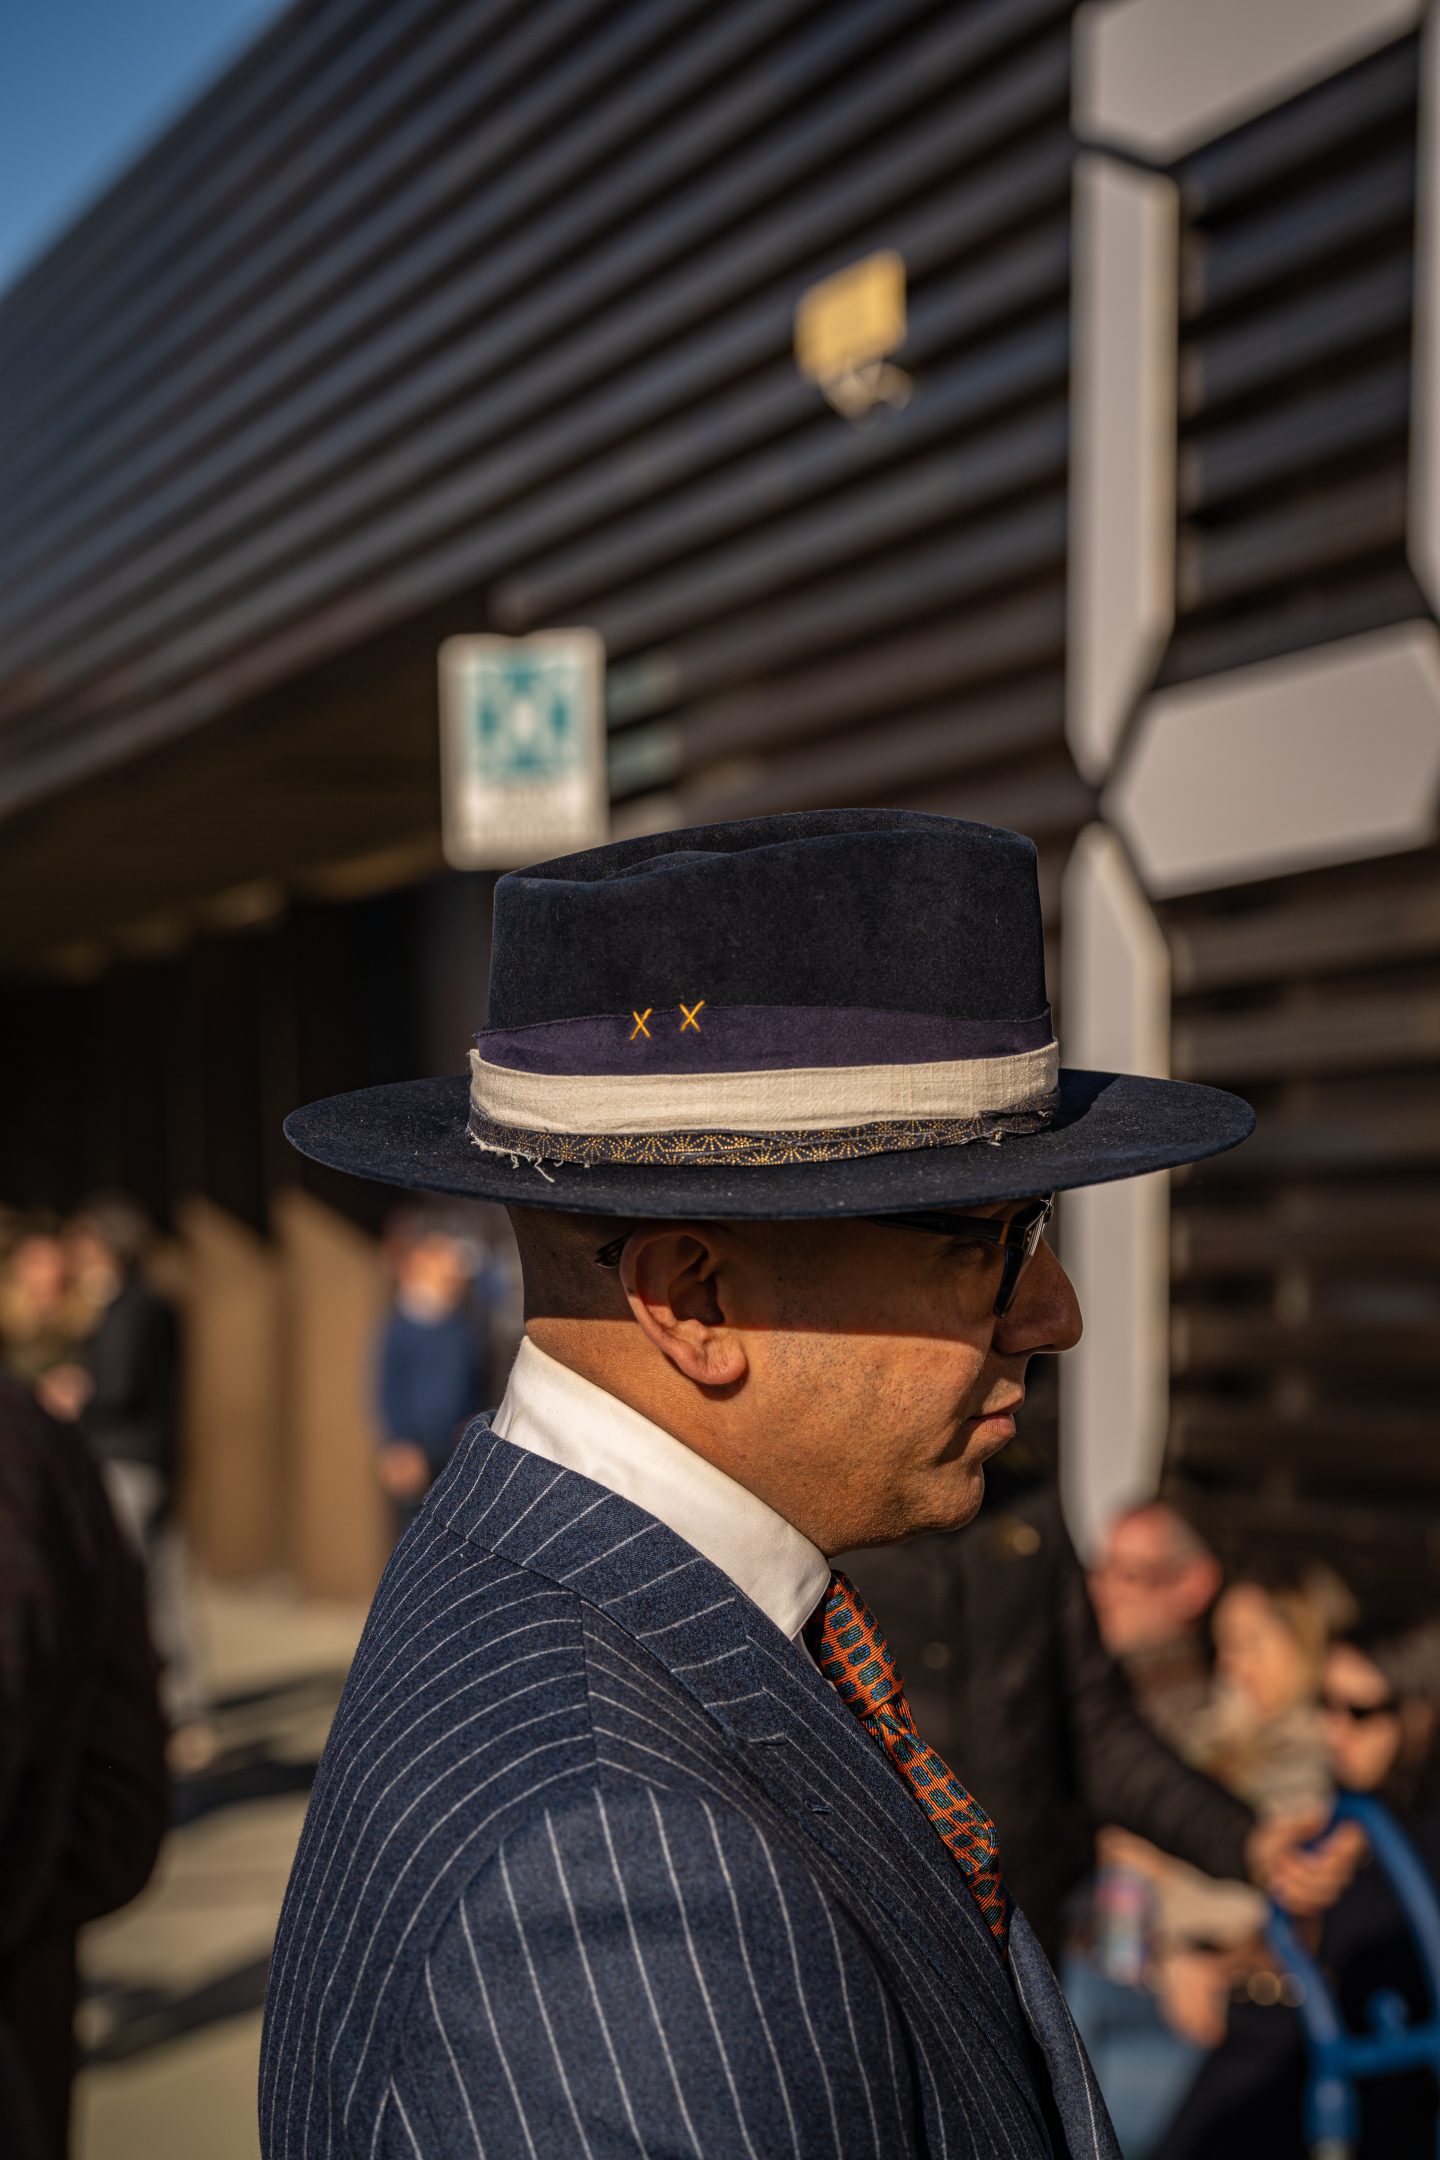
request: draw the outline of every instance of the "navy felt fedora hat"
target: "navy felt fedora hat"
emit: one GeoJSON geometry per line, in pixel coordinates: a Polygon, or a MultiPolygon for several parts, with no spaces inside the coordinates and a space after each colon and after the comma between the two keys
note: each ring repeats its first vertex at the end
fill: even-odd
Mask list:
{"type": "Polygon", "coordinates": [[[1194,1084],[1061,1068],[1050,1022],[1034,845],[1011,831],[909,811],[796,813],[630,839],[507,875],[496,885],[489,1006],[465,1075],[368,1088],[297,1109],[284,1128],[298,1149],[326,1165],[382,1182],[521,1205],[625,1217],[801,1218],[939,1209],[1107,1182],[1203,1158],[1242,1142],[1254,1123],[1250,1107],[1234,1095],[1194,1084]]]}

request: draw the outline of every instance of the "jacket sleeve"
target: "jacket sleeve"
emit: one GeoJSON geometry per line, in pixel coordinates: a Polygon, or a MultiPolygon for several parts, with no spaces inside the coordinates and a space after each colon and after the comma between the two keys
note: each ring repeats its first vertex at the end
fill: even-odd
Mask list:
{"type": "Polygon", "coordinates": [[[349,2124],[354,2149],[404,2160],[483,2150],[487,2160],[571,2160],[574,2153],[635,2151],[715,2157],[907,2155],[919,2152],[914,2095],[898,2021],[867,1948],[792,1853],[767,1841],[747,1819],[699,1797],[625,1785],[586,1793],[512,1836],[467,1888],[425,1959],[371,2124],[349,2124]]]}
{"type": "Polygon", "coordinates": [[[5,1561],[0,1571],[0,1958],[37,1932],[68,1929],[126,1902],[144,1887],[168,1819],[164,1739],[139,1575],[116,1527],[99,1478],[74,1427],[55,1425],[32,1401],[7,1388],[0,1400],[0,1543],[5,1561]]]}
{"type": "Polygon", "coordinates": [[[1251,1810],[1210,1778],[1186,1764],[1147,1723],[1136,1706],[1126,1675],[1101,1641],[1080,1563],[1061,1519],[1054,1586],[1056,1620],[1081,1796],[1094,1822],[1121,1827],[1216,1878],[1245,1880],[1247,1873],[1245,1845],[1255,1820],[1251,1810]]]}
{"type": "Polygon", "coordinates": [[[81,1461],[76,1470],[91,1487],[95,1587],[105,1613],[96,1656],[90,1707],[81,1733],[65,1873],[67,1903],[74,1920],[84,1923],[121,1907],[141,1892],[153,1870],[168,1824],[170,1798],[165,1753],[166,1734],[158,1695],[159,1669],[149,1636],[141,1574],[117,1527],[91,1464],[81,1461]]]}

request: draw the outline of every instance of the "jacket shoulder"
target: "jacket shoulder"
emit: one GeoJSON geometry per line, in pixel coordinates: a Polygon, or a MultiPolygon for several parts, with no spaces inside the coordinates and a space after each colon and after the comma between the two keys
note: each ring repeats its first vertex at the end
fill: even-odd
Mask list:
{"type": "Polygon", "coordinates": [[[900,2019],[866,1943],[791,1842],[723,1798],[602,1767],[597,1784],[549,1801],[534,1818],[510,1831],[487,1864],[466,1883],[377,2033],[344,2098],[348,2133],[361,2150],[438,2155],[465,2149],[470,2123],[484,2120],[485,2151],[505,2156],[564,2150],[751,2151],[789,2108],[792,2129],[888,2116],[886,2152],[909,2152],[915,2097],[897,2064],[905,2057],[900,2019]],[[814,2019],[812,2004],[844,2002],[848,2019],[814,2019]]]}
{"type": "Polygon", "coordinates": [[[374,2045],[377,2027],[402,2024],[438,1938],[455,1939],[456,1915],[477,1884],[498,1882],[500,1856],[544,1850],[552,1822],[604,1824],[607,1791],[611,1818],[630,1846],[636,1819],[650,1819],[646,1791],[711,1789],[724,1766],[724,1743],[701,1707],[648,1651],[581,1595],[537,1571],[477,1546],[429,1512],[397,1548],[375,1601],[318,1773],[277,1935],[262,2057],[262,2121],[267,2155],[308,2151],[297,2126],[312,2100],[310,2064],[330,2064],[312,2099],[340,2119],[387,2051],[374,2045]]]}
{"type": "Polygon", "coordinates": [[[381,1876],[425,1841],[430,1873],[438,1855],[467,1838],[478,1841],[492,1816],[498,1824],[529,1787],[561,1770],[587,1770],[594,1761],[586,1698],[583,1605],[568,1589],[521,1565],[467,1543],[433,1515],[424,1515],[396,1549],[372,1606],[317,1775],[300,1856],[328,1823],[329,1897],[338,1896],[343,1855],[332,1843],[339,1823],[342,1844],[369,1852],[381,1876]]]}
{"type": "Polygon", "coordinates": [[[358,2007],[379,2001],[386,1975],[401,1969],[447,1912],[461,1883],[479,1868],[542,1795],[591,1778],[594,1764],[579,1600],[562,1587],[463,1540],[428,1513],[399,1544],[379,1588],[318,1770],[277,1933],[267,2004],[266,2062],[329,2045],[346,2031],[358,2007]]]}

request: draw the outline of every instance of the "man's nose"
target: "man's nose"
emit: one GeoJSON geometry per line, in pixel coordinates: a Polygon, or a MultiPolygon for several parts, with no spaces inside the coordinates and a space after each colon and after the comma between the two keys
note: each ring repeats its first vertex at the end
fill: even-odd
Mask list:
{"type": "Polygon", "coordinates": [[[1010,1307],[995,1325],[994,1348],[1002,1355],[1054,1354],[1073,1348],[1080,1339],[1083,1325],[1076,1292],[1059,1259],[1044,1240],[1023,1272],[1010,1307]]]}

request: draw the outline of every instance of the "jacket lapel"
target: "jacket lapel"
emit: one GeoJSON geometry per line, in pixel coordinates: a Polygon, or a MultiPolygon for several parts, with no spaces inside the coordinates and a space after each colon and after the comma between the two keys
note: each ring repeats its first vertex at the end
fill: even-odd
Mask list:
{"type": "Polygon", "coordinates": [[[1016,1912],[1011,1919],[1010,1962],[1014,1987],[1050,2076],[1051,2094],[1070,2154],[1077,2160],[1121,2160],[1120,2148],[1091,2066],[1056,1977],[1023,1912],[1016,1912]]]}
{"type": "Polygon", "coordinates": [[[470,1429],[432,1501],[457,1533],[576,1592],[628,1634],[701,1704],[763,1792],[917,1951],[1005,2065],[1026,2103],[1040,2120],[1026,2024],[1019,2002],[957,1865],[889,1763],[800,1647],[789,1642],[720,1569],[653,1517],[588,1479],[499,1439],[483,1421],[470,1429]]]}

